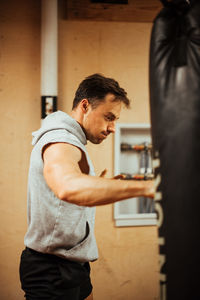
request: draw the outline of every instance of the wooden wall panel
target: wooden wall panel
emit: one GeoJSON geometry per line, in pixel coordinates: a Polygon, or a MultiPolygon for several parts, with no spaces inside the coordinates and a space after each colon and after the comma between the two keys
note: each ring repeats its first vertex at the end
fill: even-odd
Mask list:
{"type": "Polygon", "coordinates": [[[93,3],[89,0],[67,0],[67,18],[70,20],[81,20],[104,21],[112,21],[135,22],[152,22],[155,17],[160,10],[162,6],[160,0],[129,0],[127,4],[117,4],[97,3],[93,3]]]}
{"type": "Polygon", "coordinates": [[[24,248],[24,236],[27,226],[27,206],[26,202],[27,188],[27,178],[30,152],[32,148],[31,143],[31,132],[37,129],[40,125],[40,0],[8,0],[4,1],[0,1],[0,97],[1,101],[0,110],[0,134],[1,138],[0,157],[0,229],[0,300],[20,300],[24,299],[24,294],[21,289],[19,278],[19,263],[21,252],[24,248]]]}

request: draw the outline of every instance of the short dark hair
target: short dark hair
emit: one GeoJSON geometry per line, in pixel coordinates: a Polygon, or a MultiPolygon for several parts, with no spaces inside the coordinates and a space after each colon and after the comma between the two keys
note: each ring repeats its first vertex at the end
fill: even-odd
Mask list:
{"type": "Polygon", "coordinates": [[[99,104],[99,103],[104,101],[105,96],[109,93],[115,95],[115,99],[112,101],[120,101],[124,103],[127,108],[130,106],[130,101],[127,97],[127,93],[124,89],[120,87],[117,81],[111,78],[104,77],[103,75],[99,74],[94,74],[85,78],[80,84],[75,94],[75,99],[74,97],[72,109],[75,109],[82,99],[87,98],[90,104],[91,104],[92,108],[96,108],[99,104]]]}

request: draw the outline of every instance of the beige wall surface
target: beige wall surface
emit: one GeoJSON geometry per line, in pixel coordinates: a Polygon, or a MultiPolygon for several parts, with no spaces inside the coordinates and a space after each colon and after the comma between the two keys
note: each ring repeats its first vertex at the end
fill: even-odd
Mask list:
{"type": "MultiPolygon", "coordinates": [[[[31,132],[40,126],[40,0],[9,0],[0,2],[0,93],[1,97],[0,116],[1,143],[0,154],[1,163],[0,186],[1,199],[0,206],[1,220],[0,245],[0,300],[16,300],[23,299],[23,294],[20,289],[18,270],[20,254],[24,246],[23,239],[26,228],[26,192],[28,165],[31,148],[31,132]]],[[[58,109],[70,112],[73,96],[78,84],[85,76],[98,72],[114,78],[127,90],[129,97],[133,99],[131,111],[124,109],[119,122],[140,123],[149,123],[148,94],[148,60],[149,42],[151,27],[150,23],[81,22],[75,21],[68,21],[60,17],[59,24],[59,92],[58,109]]],[[[92,279],[94,287],[94,300],[156,300],[158,293],[158,275],[157,232],[156,227],[133,227],[115,228],[113,218],[113,205],[97,207],[96,226],[96,236],[99,248],[99,260],[92,264],[92,279]]],[[[108,169],[108,177],[113,176],[113,138],[109,137],[105,142],[98,146],[89,144],[88,149],[98,175],[104,168],[108,169]]]]}
{"type": "Polygon", "coordinates": [[[28,164],[31,147],[31,137],[30,133],[37,127],[40,121],[40,60],[39,56],[40,46],[40,1],[7,0],[5,1],[0,1],[0,98],[1,102],[0,109],[0,134],[1,138],[0,157],[0,221],[0,300],[14,300],[23,299],[23,295],[20,289],[19,277],[18,273],[20,252],[23,248],[23,237],[26,230],[26,189],[28,164]]]}

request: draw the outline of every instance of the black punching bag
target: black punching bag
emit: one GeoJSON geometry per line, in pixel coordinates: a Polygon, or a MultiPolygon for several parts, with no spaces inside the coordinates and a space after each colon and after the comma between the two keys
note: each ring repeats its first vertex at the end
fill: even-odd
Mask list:
{"type": "Polygon", "coordinates": [[[200,0],[175,0],[163,1],[164,7],[154,21],[151,38],[150,53],[150,103],[154,159],[156,192],[155,197],[155,205],[158,217],[160,260],[160,300],[200,300],[200,0]]]}

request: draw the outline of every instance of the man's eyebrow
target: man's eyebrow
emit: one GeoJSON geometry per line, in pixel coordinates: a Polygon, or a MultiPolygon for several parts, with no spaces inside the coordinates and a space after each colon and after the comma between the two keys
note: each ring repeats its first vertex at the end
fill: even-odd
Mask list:
{"type": "Polygon", "coordinates": [[[109,112],[105,115],[111,117],[113,120],[118,119],[120,118],[118,117],[114,114],[111,112],[109,112]]]}

